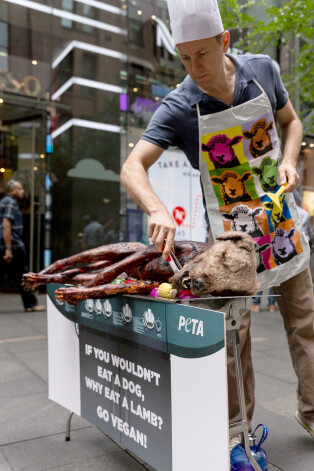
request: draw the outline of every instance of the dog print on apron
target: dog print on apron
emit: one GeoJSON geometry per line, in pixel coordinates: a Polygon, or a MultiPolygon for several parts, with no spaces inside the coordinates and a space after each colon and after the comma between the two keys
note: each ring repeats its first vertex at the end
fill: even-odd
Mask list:
{"type": "Polygon", "coordinates": [[[278,212],[266,192],[275,193],[280,187],[277,181],[277,170],[282,158],[280,146],[270,102],[262,87],[254,80],[255,84],[263,92],[259,96],[245,103],[217,113],[201,116],[197,103],[199,126],[199,139],[200,145],[199,160],[200,170],[210,224],[214,238],[226,231],[239,230],[250,234],[255,243],[258,279],[262,289],[278,285],[307,268],[310,254],[309,245],[306,240],[292,193],[282,195],[283,207],[282,213],[278,212]]]}

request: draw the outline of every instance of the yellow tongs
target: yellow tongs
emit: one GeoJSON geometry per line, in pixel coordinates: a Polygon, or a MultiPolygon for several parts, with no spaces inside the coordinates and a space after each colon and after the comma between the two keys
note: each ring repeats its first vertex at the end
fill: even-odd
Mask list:
{"type": "Polygon", "coordinates": [[[278,189],[276,193],[274,193],[266,192],[266,195],[272,200],[274,205],[274,209],[276,209],[280,212],[282,212],[283,208],[283,198],[280,198],[280,197],[284,191],[288,184],[289,183],[285,183],[278,189]]]}

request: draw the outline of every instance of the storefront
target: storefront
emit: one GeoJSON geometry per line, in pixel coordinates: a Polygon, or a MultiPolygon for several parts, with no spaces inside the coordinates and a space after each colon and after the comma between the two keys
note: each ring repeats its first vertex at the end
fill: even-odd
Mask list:
{"type": "Polygon", "coordinates": [[[49,3],[39,0],[35,2],[4,0],[0,6],[0,117],[1,121],[0,196],[4,195],[6,182],[11,178],[20,179],[25,188],[25,197],[21,204],[24,217],[24,237],[30,256],[30,268],[36,272],[51,259],[56,259],[83,249],[88,245],[83,229],[93,220],[104,226],[104,243],[114,240],[137,239],[143,235],[143,214],[127,197],[121,185],[119,176],[121,165],[136,142],[161,100],[184,76],[179,60],[172,54],[167,26],[167,7],[165,1],[127,3],[122,1],[92,2],[75,0],[56,0],[49,3]]]}

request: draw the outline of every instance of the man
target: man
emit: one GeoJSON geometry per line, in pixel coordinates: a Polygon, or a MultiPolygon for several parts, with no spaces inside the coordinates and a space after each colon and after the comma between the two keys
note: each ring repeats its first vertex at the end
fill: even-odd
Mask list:
{"type": "Polygon", "coordinates": [[[44,306],[38,304],[37,300],[33,293],[24,290],[22,286],[22,277],[24,273],[29,271],[27,264],[27,256],[24,244],[21,238],[23,231],[22,215],[17,203],[17,201],[23,198],[24,194],[23,186],[18,181],[10,180],[7,184],[6,189],[7,195],[0,202],[0,265],[1,271],[7,270],[11,273],[17,287],[21,295],[25,311],[27,312],[36,311],[41,311],[46,310],[44,306]]]}
{"type": "MultiPolygon", "coordinates": [[[[299,221],[294,221],[297,211],[292,209],[294,203],[291,193],[299,182],[296,167],[302,135],[302,127],[289,99],[278,72],[269,57],[249,55],[237,56],[227,54],[230,42],[230,33],[223,28],[216,0],[198,0],[191,2],[168,0],[172,32],[181,60],[188,74],[179,87],[168,95],[154,115],[147,129],[122,168],[121,179],[130,195],[149,216],[148,234],[160,252],[166,238],[163,258],[167,258],[174,242],[175,223],[163,204],[152,190],[146,172],[168,146],[177,146],[184,151],[193,167],[200,169],[207,212],[214,237],[225,230],[237,229],[235,217],[246,212],[247,220],[241,226],[243,231],[253,221],[258,230],[252,236],[260,250],[264,249],[266,255],[261,255],[262,269],[258,271],[262,289],[274,286],[275,294],[282,294],[277,303],[283,317],[293,364],[298,378],[298,409],[295,419],[314,437],[314,307],[312,283],[308,265],[309,251],[299,221]],[[264,156],[274,161],[280,185],[287,183],[282,222],[277,228],[268,209],[271,202],[266,195],[263,179],[253,177],[253,167],[260,168],[264,156]],[[226,173],[225,168],[248,182],[245,188],[250,195],[251,200],[230,204],[217,197],[214,186],[226,173]],[[282,161],[273,115],[280,127],[283,152],[282,161]],[[283,262],[277,253],[287,256],[283,262]],[[287,248],[280,245],[284,237],[287,248]]],[[[240,333],[240,346],[248,420],[250,425],[254,409],[254,374],[251,358],[250,313],[243,317],[240,333]]],[[[239,405],[235,395],[236,381],[232,347],[228,346],[229,419],[233,422],[239,420],[239,405]]]]}
{"type": "Polygon", "coordinates": [[[83,234],[83,239],[86,250],[101,246],[105,243],[104,226],[98,222],[96,216],[87,214],[82,219],[88,224],[84,227],[83,234]]]}

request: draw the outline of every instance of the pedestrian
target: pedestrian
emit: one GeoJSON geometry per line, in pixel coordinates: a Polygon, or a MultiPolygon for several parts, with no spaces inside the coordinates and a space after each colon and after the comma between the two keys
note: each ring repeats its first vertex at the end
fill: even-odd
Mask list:
{"type": "Polygon", "coordinates": [[[37,299],[33,293],[24,289],[22,285],[22,278],[23,274],[29,271],[25,246],[22,240],[23,226],[22,215],[17,202],[24,197],[24,189],[20,182],[13,180],[9,180],[6,186],[6,191],[7,195],[0,200],[0,268],[2,272],[7,271],[11,274],[17,288],[22,298],[24,308],[26,312],[37,311],[41,311],[45,310],[45,306],[38,304],[37,299]]]}
{"type": "MultiPolygon", "coordinates": [[[[121,179],[130,195],[149,216],[148,235],[161,252],[166,238],[163,256],[166,260],[174,243],[175,223],[165,207],[153,191],[146,174],[149,168],[169,146],[177,146],[186,154],[192,166],[200,171],[208,218],[214,238],[226,230],[243,230],[251,235],[259,248],[261,259],[258,275],[262,290],[274,286],[274,294],[280,294],[278,305],[283,318],[293,364],[298,380],[298,408],[295,419],[314,437],[314,305],[312,283],[309,267],[309,249],[300,223],[292,193],[299,181],[296,167],[302,136],[302,125],[294,110],[276,67],[268,56],[248,54],[238,56],[228,53],[230,35],[228,30],[224,30],[216,0],[197,0],[190,2],[179,0],[167,0],[173,37],[182,63],[188,74],[181,84],[167,96],[153,116],[142,137],[132,151],[122,168],[121,179]],[[266,192],[278,190],[279,186],[286,183],[284,208],[279,222],[274,218],[266,192]],[[279,125],[283,151],[282,157],[275,123],[279,125]]],[[[253,367],[251,357],[250,311],[243,317],[240,332],[240,346],[248,422],[251,424],[255,403],[253,367]]],[[[240,419],[238,399],[234,393],[237,389],[232,345],[228,344],[228,361],[229,418],[232,423],[240,419]]]]}
{"type": "Polygon", "coordinates": [[[83,217],[83,220],[88,224],[84,227],[83,234],[83,238],[85,250],[92,249],[100,246],[104,244],[105,237],[104,230],[104,226],[97,221],[97,217],[94,214],[90,215],[88,214],[83,217]]]}
{"type": "MultiPolygon", "coordinates": [[[[276,311],[276,305],[274,293],[273,288],[270,288],[269,291],[267,302],[267,309],[272,312],[276,311]]],[[[261,297],[260,297],[263,293],[263,291],[259,291],[256,297],[253,297],[251,310],[254,312],[260,312],[261,310],[261,297]]]]}

